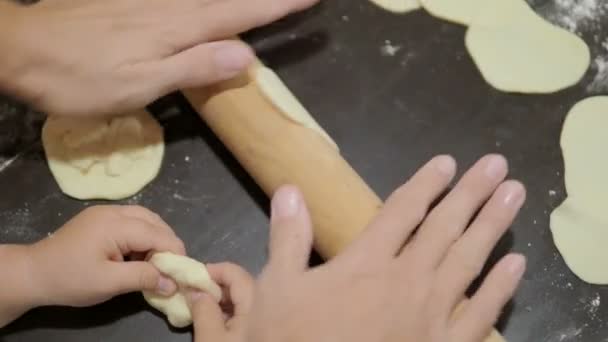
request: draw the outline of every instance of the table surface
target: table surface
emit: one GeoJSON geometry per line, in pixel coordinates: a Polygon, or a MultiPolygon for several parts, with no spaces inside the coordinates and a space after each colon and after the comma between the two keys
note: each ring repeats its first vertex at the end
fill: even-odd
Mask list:
{"type": "MultiPolygon", "coordinates": [[[[559,138],[563,120],[573,104],[590,95],[606,93],[608,87],[591,85],[598,71],[592,68],[582,84],[557,94],[532,96],[500,93],[488,86],[480,76],[463,46],[464,28],[438,20],[420,11],[403,16],[387,13],[363,1],[335,0],[326,2],[310,11],[245,35],[268,65],[274,68],[340,145],[344,156],[381,197],[385,197],[431,157],[442,152],[454,155],[464,170],[485,153],[502,153],[510,160],[511,176],[525,182],[530,196],[511,232],[501,241],[494,255],[499,256],[509,250],[524,253],[529,259],[529,269],[516,296],[500,323],[500,329],[511,342],[608,341],[608,288],[583,283],[568,270],[553,243],[549,227],[549,214],[565,197],[559,138]]],[[[229,260],[240,264],[256,274],[266,262],[268,200],[179,94],[172,94],[151,107],[166,129],[167,147],[163,168],[157,179],[141,193],[123,203],[143,205],[159,213],[185,242],[191,256],[209,262],[229,260]]],[[[46,237],[77,212],[94,203],[73,200],[62,195],[47,168],[39,139],[42,116],[3,96],[0,107],[0,243],[32,242],[46,237]]],[[[190,341],[189,330],[170,330],[162,317],[151,310],[137,293],[88,309],[46,308],[32,311],[1,332],[0,341],[190,341]]],[[[600,59],[608,26],[592,25],[582,32],[600,59]]],[[[537,1],[534,6],[548,16],[554,14],[551,0],[537,1]]]]}

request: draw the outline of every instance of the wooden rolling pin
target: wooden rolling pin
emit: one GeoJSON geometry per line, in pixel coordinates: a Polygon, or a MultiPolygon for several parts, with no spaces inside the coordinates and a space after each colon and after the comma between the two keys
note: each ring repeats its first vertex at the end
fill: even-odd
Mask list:
{"type": "MultiPolygon", "coordinates": [[[[312,216],[315,232],[315,248],[325,258],[331,258],[339,253],[361,233],[377,214],[382,205],[382,201],[321,134],[289,119],[263,95],[249,73],[238,78],[209,88],[184,90],[184,94],[194,108],[266,193],[270,197],[281,185],[290,184],[298,186],[303,193],[312,216]]],[[[494,330],[485,342],[504,342],[503,338],[494,330]]]]}

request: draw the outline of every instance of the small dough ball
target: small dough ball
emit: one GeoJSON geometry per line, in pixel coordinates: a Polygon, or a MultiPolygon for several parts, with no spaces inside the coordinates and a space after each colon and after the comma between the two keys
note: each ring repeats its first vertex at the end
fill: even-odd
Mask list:
{"type": "Polygon", "coordinates": [[[149,112],[142,110],[124,116],[109,118],[49,117],[43,126],[42,139],[49,167],[60,188],[65,194],[81,200],[100,199],[115,200],[127,198],[137,193],[156,177],[161,167],[164,151],[164,140],[162,127],[149,112]]]}
{"type": "Polygon", "coordinates": [[[170,253],[155,253],[150,260],[150,261],[161,273],[175,281],[178,286],[178,290],[172,297],[163,297],[150,292],[143,292],[144,298],[151,306],[165,314],[171,325],[177,328],[182,328],[192,324],[192,316],[187,303],[185,295],[189,289],[196,289],[208,293],[212,296],[219,302],[222,297],[222,289],[211,278],[207,271],[205,265],[191,258],[170,253]]]}
{"type": "Polygon", "coordinates": [[[574,34],[551,24],[536,14],[524,0],[487,0],[480,2],[478,10],[475,14],[466,35],[466,47],[486,81],[496,89],[507,92],[530,93],[552,93],[572,86],[580,81],[590,66],[590,51],[585,42],[574,34]]]}
{"type": "Polygon", "coordinates": [[[395,13],[405,13],[419,9],[421,6],[419,0],[369,0],[374,4],[388,11],[395,13]]]}
{"type": "Polygon", "coordinates": [[[608,183],[605,178],[608,173],[608,159],[604,158],[608,147],[608,96],[598,96],[586,99],[576,104],[567,116],[562,133],[561,143],[565,164],[565,181],[568,194],[567,200],[551,214],[551,228],[554,241],[569,268],[584,281],[594,284],[608,284],[608,268],[606,262],[608,254],[608,202],[605,197],[608,192],[608,183]]]}

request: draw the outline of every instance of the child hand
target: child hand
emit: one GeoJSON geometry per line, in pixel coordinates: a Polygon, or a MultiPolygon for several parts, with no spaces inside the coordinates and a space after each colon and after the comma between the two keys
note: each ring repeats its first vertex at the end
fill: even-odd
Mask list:
{"type": "Polygon", "coordinates": [[[183,243],[159,216],[142,207],[130,206],[97,206],[86,209],[67,223],[52,236],[26,248],[29,262],[31,281],[35,286],[36,304],[41,305],[61,305],[79,307],[90,306],[106,301],[117,295],[142,290],[153,291],[170,296],[176,289],[176,283],[162,276],[154,266],[138,257],[152,251],[168,251],[182,255],[186,254],[183,243]],[[133,261],[125,261],[128,257],[133,261]]]}
{"type": "Polygon", "coordinates": [[[208,341],[223,342],[237,342],[244,341],[248,320],[253,300],[254,280],[248,272],[237,265],[229,263],[222,263],[218,264],[208,264],[207,268],[210,275],[215,282],[222,287],[223,297],[219,306],[211,296],[201,292],[191,293],[189,303],[193,318],[194,332],[194,342],[204,342],[208,341]]]}

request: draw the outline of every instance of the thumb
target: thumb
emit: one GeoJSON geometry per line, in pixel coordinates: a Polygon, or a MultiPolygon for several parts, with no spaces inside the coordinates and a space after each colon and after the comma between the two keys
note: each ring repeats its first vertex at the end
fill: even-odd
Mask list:
{"type": "Polygon", "coordinates": [[[154,292],[166,296],[170,296],[177,290],[177,286],[174,281],[163,276],[151,263],[143,261],[134,261],[130,262],[123,262],[117,263],[113,266],[113,270],[109,278],[114,284],[114,291],[119,294],[141,291],[145,291],[154,292]]]}
{"type": "Polygon", "coordinates": [[[273,268],[277,267],[283,270],[304,270],[308,267],[308,263],[312,246],[312,241],[313,237],[311,220],[302,195],[300,191],[294,186],[286,186],[279,189],[275,194],[272,200],[271,211],[270,252],[270,258],[269,267],[273,268]]]}
{"type": "Polygon", "coordinates": [[[184,89],[209,85],[215,83],[233,78],[245,70],[254,60],[254,53],[250,47],[242,42],[234,40],[219,41],[201,44],[180,52],[161,61],[156,66],[161,69],[160,74],[166,75],[165,79],[169,82],[168,89],[162,89],[162,93],[169,92],[179,89],[184,89]]]}
{"type": "Polygon", "coordinates": [[[188,305],[189,305],[193,320],[194,334],[195,335],[194,342],[221,341],[226,333],[226,329],[225,325],[224,316],[220,306],[210,295],[202,292],[193,292],[188,295],[188,305]]]}

